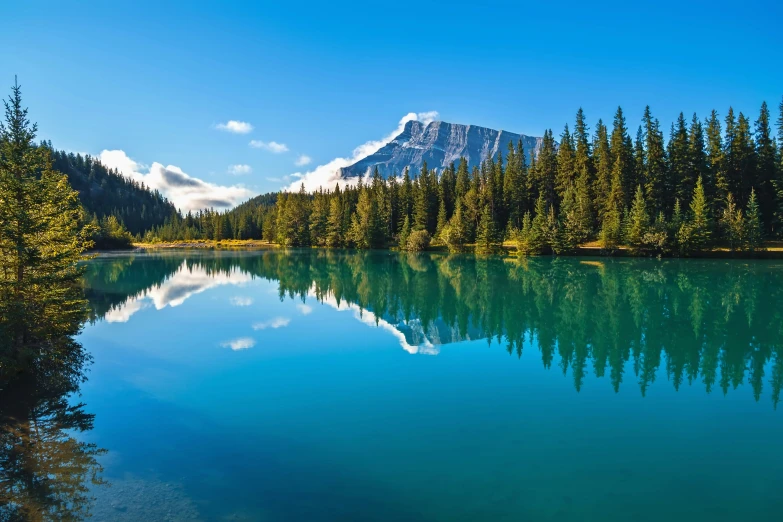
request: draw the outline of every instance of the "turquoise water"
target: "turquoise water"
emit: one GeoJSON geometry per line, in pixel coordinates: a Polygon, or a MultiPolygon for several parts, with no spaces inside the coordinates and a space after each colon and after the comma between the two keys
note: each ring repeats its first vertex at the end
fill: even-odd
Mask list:
{"type": "Polygon", "coordinates": [[[95,417],[94,428],[80,437],[108,451],[100,458],[109,487],[95,486],[93,512],[98,520],[200,519],[205,520],[670,520],[783,520],[783,410],[778,403],[783,375],[783,263],[768,261],[537,259],[521,262],[463,256],[297,251],[107,255],[90,262],[85,283],[94,317],[79,339],[94,358],[79,399],[95,417]]]}

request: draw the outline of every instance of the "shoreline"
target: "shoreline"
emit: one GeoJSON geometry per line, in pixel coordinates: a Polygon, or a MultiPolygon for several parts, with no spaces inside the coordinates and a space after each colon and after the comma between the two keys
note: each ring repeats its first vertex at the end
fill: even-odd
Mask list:
{"type": "MultiPolygon", "coordinates": [[[[207,250],[269,250],[286,248],[277,244],[259,240],[184,240],[178,241],[151,243],[133,243],[133,250],[143,251],[154,250],[190,250],[194,249],[207,250]]],[[[684,258],[732,259],[783,259],[783,242],[777,241],[772,241],[765,244],[765,250],[753,252],[733,252],[725,248],[718,248],[688,256],[680,256],[684,258]]],[[[610,252],[606,252],[595,241],[578,247],[573,252],[558,254],[564,257],[602,257],[675,258],[679,256],[669,255],[660,256],[652,255],[633,256],[626,247],[620,247],[610,252]]],[[[516,257],[514,243],[508,241],[498,246],[505,252],[494,254],[503,257],[516,257]]],[[[427,249],[428,252],[447,252],[446,246],[441,245],[434,245],[427,249]]],[[[473,245],[466,245],[464,253],[472,253],[473,245]]],[[[381,248],[376,250],[397,251],[397,248],[381,248]]],[[[552,256],[552,254],[526,256],[528,257],[541,257],[552,256]]],[[[300,247],[303,248],[326,249],[326,247],[300,247]]]]}

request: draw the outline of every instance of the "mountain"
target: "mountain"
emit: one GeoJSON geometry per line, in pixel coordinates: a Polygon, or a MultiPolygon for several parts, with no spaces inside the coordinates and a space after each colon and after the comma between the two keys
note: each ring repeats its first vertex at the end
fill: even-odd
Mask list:
{"type": "Polygon", "coordinates": [[[153,227],[160,226],[177,211],[176,207],[164,197],[161,193],[127,178],[115,170],[107,168],[95,158],[53,149],[50,143],[42,143],[50,150],[54,169],[67,175],[69,183],[79,194],[79,198],[86,211],[99,219],[114,216],[133,234],[142,234],[153,227]]]}
{"type": "Polygon", "coordinates": [[[463,156],[468,162],[468,167],[478,166],[490,156],[495,157],[500,150],[505,158],[509,143],[521,141],[528,161],[532,153],[538,153],[542,143],[542,138],[523,135],[471,125],[454,124],[441,121],[434,121],[427,124],[417,121],[410,121],[405,124],[404,131],[375,153],[341,170],[341,176],[346,178],[364,175],[376,167],[384,178],[394,175],[401,175],[407,166],[414,172],[421,168],[422,164],[426,161],[429,168],[440,171],[453,162],[457,163],[463,156]]]}

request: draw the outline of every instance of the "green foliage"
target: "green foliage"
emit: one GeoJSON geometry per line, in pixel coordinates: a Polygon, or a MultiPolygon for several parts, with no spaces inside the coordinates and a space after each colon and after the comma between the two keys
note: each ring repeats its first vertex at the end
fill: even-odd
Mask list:
{"type": "Polygon", "coordinates": [[[567,253],[597,237],[607,254],[627,243],[630,253],[640,255],[674,253],[692,256],[728,241],[731,249],[742,250],[737,238],[724,237],[728,229],[722,225],[713,239],[711,216],[736,215],[737,209],[725,213],[729,192],[744,203],[755,189],[762,237],[779,234],[783,227],[783,163],[771,131],[769,112],[764,104],[752,134],[748,118],[729,109],[724,139],[719,116],[714,110],[703,124],[694,113],[689,124],[681,112],[667,142],[649,107],[645,110],[634,141],[630,138],[622,108],[615,112],[611,133],[600,119],[591,138],[583,111],[577,112],[573,135],[566,125],[557,145],[551,130],[547,128],[536,153],[527,157],[522,143],[509,144],[505,156],[499,151],[471,170],[465,157],[437,172],[424,164],[419,172],[404,171],[401,180],[381,178],[376,168],[369,186],[361,179],[355,186],[295,194],[282,193],[260,196],[226,213],[208,209],[184,216],[175,213],[143,237],[150,240],[215,238],[228,239],[265,239],[281,245],[374,248],[387,246],[392,242],[405,250],[411,231],[424,229],[454,252],[475,241],[478,252],[497,252],[503,237],[516,240],[522,253],[567,253]],[[530,225],[525,228],[525,213],[530,225]]]}
{"type": "Polygon", "coordinates": [[[627,226],[625,232],[626,243],[633,252],[642,252],[646,245],[646,240],[650,225],[650,220],[647,211],[643,191],[640,184],[638,185],[632,205],[629,213],[627,226]]]}
{"type": "Polygon", "coordinates": [[[751,190],[751,194],[749,199],[744,226],[744,248],[750,252],[754,252],[763,249],[763,230],[760,213],[760,209],[756,197],[755,190],[751,190]]]}
{"type": "Polygon", "coordinates": [[[400,232],[399,237],[398,245],[401,250],[406,250],[408,242],[411,232],[410,218],[407,216],[405,216],[404,222],[400,232]]]}
{"type": "Polygon", "coordinates": [[[722,235],[724,240],[731,251],[735,251],[741,249],[743,244],[744,228],[744,220],[742,210],[736,207],[733,196],[730,192],[727,197],[727,201],[719,223],[722,235]]]}
{"type": "Polygon", "coordinates": [[[0,377],[16,367],[34,365],[39,359],[65,360],[70,346],[61,340],[77,334],[86,315],[86,304],[83,298],[80,281],[82,270],[77,264],[86,248],[92,246],[88,238],[95,231],[89,226],[82,228],[84,217],[77,193],[70,187],[66,176],[53,170],[49,148],[35,146],[36,125],[29,122],[26,109],[22,107],[20,88],[15,84],[5,106],[5,120],[0,125],[0,377]]]}
{"type": "Polygon", "coordinates": [[[482,214],[477,233],[475,253],[485,255],[494,254],[499,252],[500,248],[498,236],[491,210],[489,206],[485,206],[482,214]]]}
{"type": "Polygon", "coordinates": [[[431,239],[430,234],[425,230],[414,230],[410,235],[407,241],[405,250],[412,252],[420,252],[426,250],[429,246],[431,239]]]}

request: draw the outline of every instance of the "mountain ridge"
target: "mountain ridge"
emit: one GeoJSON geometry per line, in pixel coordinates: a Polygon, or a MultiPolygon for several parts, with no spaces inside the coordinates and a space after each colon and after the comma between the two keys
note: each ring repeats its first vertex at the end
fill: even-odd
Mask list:
{"type": "Polygon", "coordinates": [[[402,132],[373,154],[361,159],[349,166],[340,169],[340,178],[349,178],[366,175],[377,167],[382,177],[400,176],[406,167],[414,171],[420,169],[425,161],[430,169],[441,171],[453,162],[457,162],[463,157],[467,160],[469,168],[478,166],[490,156],[495,157],[499,151],[505,156],[509,143],[517,144],[521,140],[527,159],[540,150],[543,138],[525,135],[468,124],[457,124],[441,121],[434,121],[427,123],[413,120],[406,123],[402,132]]]}

